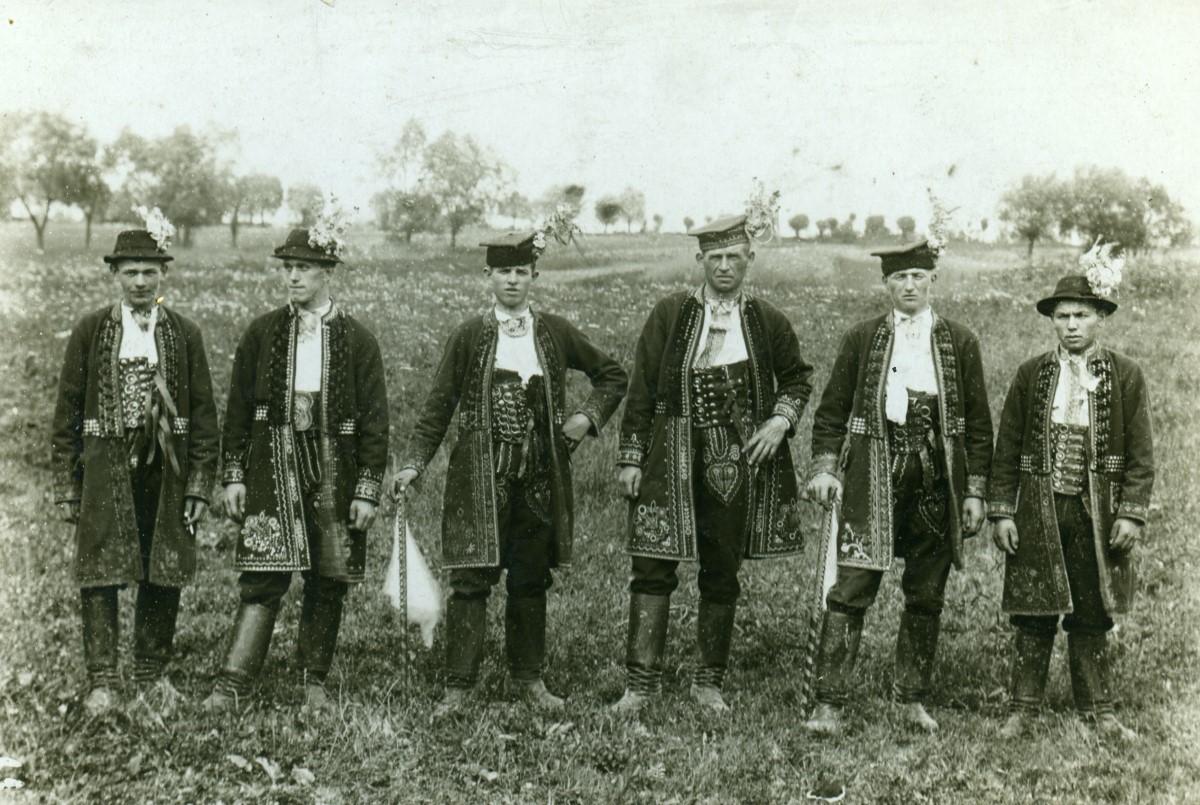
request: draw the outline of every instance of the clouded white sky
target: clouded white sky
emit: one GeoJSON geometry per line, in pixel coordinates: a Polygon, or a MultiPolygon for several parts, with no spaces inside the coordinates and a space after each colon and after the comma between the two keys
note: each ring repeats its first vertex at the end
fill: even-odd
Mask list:
{"type": "Polygon", "coordinates": [[[553,183],[579,182],[588,188],[584,225],[596,226],[590,207],[600,195],[632,186],[646,193],[646,214],[662,213],[668,229],[681,229],[684,215],[697,219],[740,210],[756,176],[782,191],[783,218],[800,211],[813,218],[882,215],[928,217],[927,186],[954,207],[960,224],[992,217],[1000,194],[1027,173],[1070,173],[1078,164],[1112,165],[1162,184],[1200,221],[1200,105],[1194,101],[1200,69],[1200,5],[1190,0],[1012,0],[990,4],[923,0],[644,2],[605,0],[336,0],[332,8],[320,0],[156,0],[98,3],[93,0],[42,0],[4,4],[0,48],[0,112],[43,108],[63,113],[108,140],[127,124],[144,135],[163,135],[179,124],[237,129],[240,136],[239,168],[275,174],[286,184],[312,180],[363,208],[379,185],[374,156],[414,116],[435,136],[445,129],[471,134],[516,169],[518,189],[534,198],[553,183]]]}

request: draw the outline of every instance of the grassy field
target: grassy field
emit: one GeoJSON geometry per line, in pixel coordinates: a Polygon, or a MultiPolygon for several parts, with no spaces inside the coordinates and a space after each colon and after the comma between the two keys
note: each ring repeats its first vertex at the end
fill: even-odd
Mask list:
{"type": "MultiPolygon", "coordinates": [[[[560,720],[539,718],[507,693],[501,657],[502,606],[492,602],[488,653],[474,713],[435,723],[430,714],[440,691],[441,632],[433,651],[414,650],[406,688],[400,631],[379,590],[389,548],[385,528],[371,534],[370,579],[351,595],[331,683],[341,710],[337,718],[303,720],[292,664],[298,609],[294,592],[286,602],[255,705],[238,718],[209,718],[197,705],[208,692],[236,603],[231,526],[212,514],[199,531],[201,574],[185,592],[172,677],[189,702],[166,722],[82,716],[79,693],[84,681],[77,594],[69,576],[72,532],[56,518],[49,491],[48,428],[65,337],[75,319],[116,296],[100,258],[116,231],[101,227],[88,254],[78,228],[52,225],[45,255],[34,252],[29,225],[0,226],[0,422],[4,435],[0,456],[0,755],[20,760],[21,791],[0,791],[17,802],[250,802],[801,803],[811,787],[845,785],[848,803],[1200,802],[1200,686],[1197,681],[1200,545],[1191,532],[1197,521],[1200,373],[1199,260],[1190,255],[1148,258],[1134,264],[1104,340],[1142,363],[1151,385],[1159,469],[1154,520],[1139,553],[1139,599],[1114,636],[1120,716],[1142,736],[1132,747],[1099,743],[1073,718],[1063,640],[1057,645],[1046,712],[1034,733],[1016,744],[1003,742],[996,731],[1005,708],[1009,634],[999,609],[1002,561],[988,539],[968,542],[968,569],[952,575],[931,709],[943,729],[933,738],[908,730],[887,698],[900,593],[893,573],[868,620],[848,730],[837,739],[814,740],[801,732],[797,685],[817,539],[800,558],[747,564],[728,688],[735,712],[722,720],[693,710],[686,690],[693,661],[696,599],[693,568],[674,597],[665,696],[636,723],[613,720],[606,708],[622,691],[627,569],[614,467],[617,421],[576,455],[577,559],[551,591],[548,685],[570,697],[560,720]]],[[[365,231],[350,269],[338,278],[335,296],[376,332],[384,352],[396,451],[402,443],[451,327],[488,304],[478,248],[447,252],[440,241],[396,247],[365,231]]],[[[666,235],[591,237],[585,258],[572,250],[545,259],[533,293],[542,308],[568,316],[628,368],[641,323],[657,296],[699,282],[689,238],[666,235]]],[[[1052,344],[1051,328],[1031,306],[1072,263],[1069,249],[1039,251],[1034,267],[1025,267],[1021,248],[961,246],[945,259],[935,306],[980,334],[995,414],[1018,363],[1052,344]]],[[[761,249],[749,285],[789,314],[822,389],[842,330],[885,305],[874,263],[861,247],[786,242],[761,249]]],[[[283,232],[243,228],[241,249],[230,249],[227,230],[200,231],[191,250],[179,250],[166,287],[167,303],[200,322],[223,406],[235,340],[250,318],[281,303],[283,292],[265,257],[283,232]]],[[[436,565],[444,449],[411,507],[420,540],[436,565]]],[[[801,475],[807,477],[810,412],[792,449],[801,475]]],[[[122,593],[123,661],[127,667],[132,601],[122,593]]]]}

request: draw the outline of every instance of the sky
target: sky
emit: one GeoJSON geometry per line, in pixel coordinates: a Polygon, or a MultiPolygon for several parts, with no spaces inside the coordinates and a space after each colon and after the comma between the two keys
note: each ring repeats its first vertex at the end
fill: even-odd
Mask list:
{"type": "Polygon", "coordinates": [[[799,211],[812,218],[882,215],[929,218],[928,189],[955,210],[955,224],[997,221],[998,198],[1026,173],[1070,175],[1081,164],[1118,168],[1161,184],[1200,222],[1200,46],[1200,5],[1192,0],[1013,0],[987,4],[922,0],[647,2],[603,0],[332,0],[209,0],[187,3],[176,0],[0,2],[0,114],[35,108],[59,112],[109,140],[127,126],[148,137],[169,133],[177,125],[238,131],[237,169],[274,174],[286,184],[309,180],[362,208],[382,185],[375,155],[395,141],[406,121],[416,117],[434,138],[444,130],[471,135],[514,169],[517,189],[534,198],[553,184],[578,183],[587,187],[584,227],[597,226],[590,207],[600,196],[632,186],[645,192],[647,215],[663,214],[666,229],[682,230],[685,215],[697,220],[741,210],[756,177],[780,193],[783,219],[799,211]]]}

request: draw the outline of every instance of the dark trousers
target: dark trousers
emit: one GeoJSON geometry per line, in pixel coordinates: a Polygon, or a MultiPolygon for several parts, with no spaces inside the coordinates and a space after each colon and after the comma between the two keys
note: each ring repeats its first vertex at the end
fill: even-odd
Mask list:
{"type": "MultiPolygon", "coordinates": [[[[948,535],[948,517],[957,515],[948,511],[944,481],[934,485],[932,493],[924,482],[921,464],[915,453],[897,457],[892,479],[893,503],[893,520],[895,528],[895,556],[905,559],[901,585],[907,612],[934,616],[940,615],[944,602],[944,590],[953,561],[952,545],[948,535]]],[[[875,602],[884,571],[858,568],[839,567],[836,581],[826,597],[829,610],[849,615],[860,615],[875,602]]]]}
{"type": "MultiPolygon", "coordinates": [[[[1114,624],[1105,609],[1101,592],[1098,562],[1096,557],[1092,518],[1088,515],[1081,495],[1067,495],[1055,494],[1055,509],[1072,602],[1073,611],[1062,618],[1063,630],[1069,633],[1094,634],[1109,632],[1114,624]]],[[[1051,634],[1056,633],[1059,615],[1041,616],[1014,615],[1009,618],[1014,627],[1036,633],[1051,634]]]]}
{"type": "Polygon", "coordinates": [[[499,582],[502,571],[507,571],[505,584],[509,598],[542,598],[552,585],[551,562],[554,549],[552,528],[548,520],[548,500],[536,502],[530,500],[531,490],[523,480],[497,477],[498,493],[497,516],[500,544],[500,565],[495,567],[459,568],[450,571],[450,583],[453,597],[462,600],[488,599],[494,586],[499,582]]]}
{"type": "MultiPolygon", "coordinates": [[[[745,460],[738,461],[738,472],[742,474],[737,495],[727,504],[704,485],[706,468],[703,449],[694,449],[693,498],[695,503],[699,568],[697,583],[701,600],[714,604],[735,605],[740,594],[738,575],[745,553],[748,522],[750,480],[745,460]]],[[[679,561],[635,556],[632,560],[631,594],[670,596],[679,584],[677,572],[679,561]]],[[[694,447],[699,447],[699,439],[693,439],[694,447]]]]}

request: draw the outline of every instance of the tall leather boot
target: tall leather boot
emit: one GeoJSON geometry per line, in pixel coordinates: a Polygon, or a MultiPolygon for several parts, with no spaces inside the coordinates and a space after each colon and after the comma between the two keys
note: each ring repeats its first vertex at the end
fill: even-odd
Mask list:
{"type": "Polygon", "coordinates": [[[940,630],[940,615],[905,610],[901,616],[897,638],[893,689],[895,699],[904,706],[905,716],[912,724],[927,732],[935,732],[939,725],[925,710],[923,702],[930,690],[935,657],[940,630]]]}
{"type": "Polygon", "coordinates": [[[1043,700],[1055,635],[1055,631],[1041,632],[1018,628],[1014,636],[1010,688],[1010,702],[1009,715],[1000,732],[1002,737],[1011,739],[1021,737],[1031,716],[1036,714],[1043,700]]]}
{"type": "Polygon", "coordinates": [[[168,587],[142,582],[139,586],[135,608],[133,653],[134,657],[133,681],[141,685],[157,682],[164,675],[166,668],[172,657],[181,590],[175,587],[168,587]]]}
{"type": "Polygon", "coordinates": [[[1082,718],[1093,723],[1103,737],[1125,740],[1136,740],[1137,734],[1122,724],[1115,716],[1110,686],[1110,673],[1106,633],[1068,633],[1069,668],[1076,708],[1082,718]]]}
{"type": "Polygon", "coordinates": [[[343,611],[343,599],[335,592],[319,589],[312,591],[309,587],[315,583],[310,581],[305,584],[297,641],[297,664],[301,672],[305,698],[304,707],[311,710],[325,710],[332,706],[325,689],[325,680],[331,668],[338,638],[343,611]]]}
{"type": "Polygon", "coordinates": [[[277,614],[277,608],[258,604],[242,602],[239,606],[231,633],[230,641],[223,666],[214,685],[214,691],[203,703],[204,709],[215,712],[226,711],[234,707],[247,696],[264,663],[268,652],[277,614]]]}
{"type": "Polygon", "coordinates": [[[118,588],[114,586],[81,589],[81,614],[84,656],[88,677],[88,693],[83,706],[90,716],[99,716],[111,710],[119,704],[118,691],[119,682],[118,663],[118,588]]]}
{"type": "Polygon", "coordinates": [[[857,658],[864,624],[863,613],[851,614],[830,610],[825,610],[816,661],[814,687],[816,705],[812,714],[803,726],[807,731],[822,734],[837,734],[841,727],[841,711],[848,699],[849,685],[857,658]]]}
{"type": "Polygon", "coordinates": [[[697,620],[697,639],[699,654],[699,663],[694,672],[691,693],[692,697],[702,706],[717,712],[728,712],[730,708],[722,696],[723,682],[729,661],[736,608],[736,604],[724,605],[701,600],[697,620]]]}
{"type": "Polygon", "coordinates": [[[465,703],[470,691],[477,681],[482,658],[486,626],[486,599],[464,599],[452,596],[448,602],[446,616],[446,689],[442,702],[435,711],[435,716],[443,716],[455,711],[465,703]]]}
{"type": "Polygon", "coordinates": [[[505,631],[506,653],[510,678],[521,690],[523,697],[536,708],[544,710],[554,710],[563,708],[564,700],[548,691],[542,677],[546,643],[546,599],[544,595],[535,598],[520,598],[508,597],[506,604],[505,631]]]}
{"type": "Polygon", "coordinates": [[[670,596],[660,596],[631,593],[626,656],[627,683],[624,696],[612,706],[613,713],[624,715],[633,715],[639,712],[649,698],[661,692],[661,681],[669,618],[670,596]]]}

